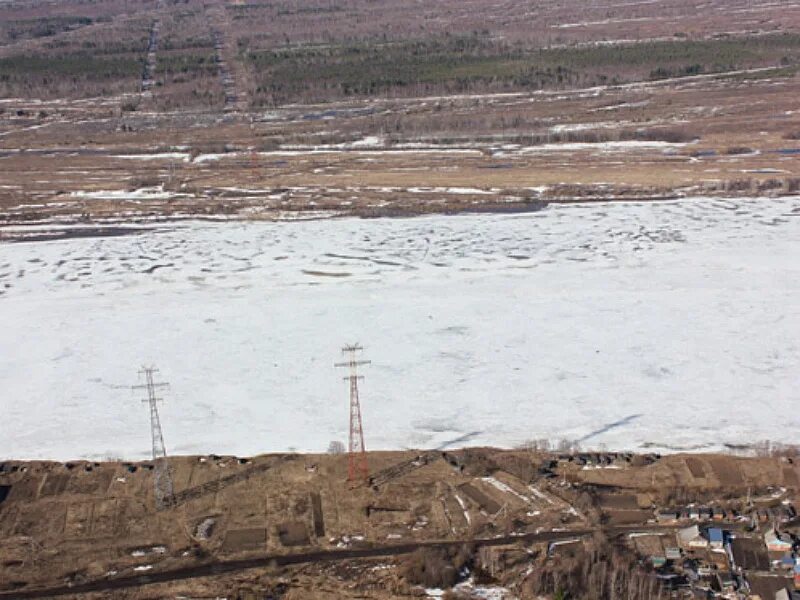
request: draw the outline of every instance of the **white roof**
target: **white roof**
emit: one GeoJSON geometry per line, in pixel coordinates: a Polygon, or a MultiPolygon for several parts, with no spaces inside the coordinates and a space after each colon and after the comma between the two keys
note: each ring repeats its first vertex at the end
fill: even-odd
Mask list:
{"type": "Polygon", "coordinates": [[[697,538],[700,537],[700,531],[698,525],[695,525],[679,530],[677,535],[680,542],[684,542],[685,543],[697,538]]]}

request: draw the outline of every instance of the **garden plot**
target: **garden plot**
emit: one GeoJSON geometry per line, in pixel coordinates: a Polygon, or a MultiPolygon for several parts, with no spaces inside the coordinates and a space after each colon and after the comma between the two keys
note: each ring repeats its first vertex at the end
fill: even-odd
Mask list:
{"type": "Polygon", "coordinates": [[[359,341],[372,361],[360,390],[367,449],[477,445],[513,446],[534,438],[569,439],[585,447],[719,450],[726,444],[760,440],[791,441],[799,423],[793,407],[800,363],[798,291],[800,279],[800,199],[693,199],[680,202],[559,205],[531,214],[367,220],[350,219],[281,223],[175,223],[133,235],[9,243],[0,245],[0,383],[3,387],[0,456],[17,458],[146,457],[151,446],[147,410],[129,389],[141,364],[156,364],[171,385],[161,410],[166,444],[171,453],[253,454],[270,451],[324,451],[332,440],[347,440],[347,387],[333,365],[343,344],[359,341]]]}

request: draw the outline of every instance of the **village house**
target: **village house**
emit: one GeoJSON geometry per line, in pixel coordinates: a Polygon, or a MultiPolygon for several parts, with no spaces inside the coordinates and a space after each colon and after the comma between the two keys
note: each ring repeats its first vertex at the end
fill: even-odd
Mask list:
{"type": "Polygon", "coordinates": [[[788,540],[787,536],[785,536],[776,531],[775,528],[769,528],[764,535],[764,539],[768,549],[771,552],[779,552],[784,553],[792,551],[792,543],[788,540]]]}
{"type": "Polygon", "coordinates": [[[700,549],[708,547],[708,541],[701,533],[698,525],[692,525],[692,526],[678,530],[677,539],[679,547],[689,549],[700,549]]]}
{"type": "Polygon", "coordinates": [[[722,549],[724,545],[724,533],[722,529],[718,528],[708,528],[708,538],[711,548],[718,549],[722,549]]]}

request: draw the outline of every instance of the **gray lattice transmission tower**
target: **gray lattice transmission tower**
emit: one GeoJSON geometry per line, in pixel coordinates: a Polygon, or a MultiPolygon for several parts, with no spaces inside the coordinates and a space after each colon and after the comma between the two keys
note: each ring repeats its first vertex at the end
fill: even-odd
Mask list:
{"type": "Polygon", "coordinates": [[[369,475],[363,433],[363,429],[358,388],[358,381],[364,377],[357,374],[358,366],[371,363],[367,360],[357,360],[357,353],[364,349],[357,344],[342,347],[342,354],[349,357],[346,362],[335,363],[335,367],[348,367],[351,374],[343,378],[350,383],[350,399],[348,463],[348,478],[349,482],[366,481],[369,475]]]}
{"type": "Polygon", "coordinates": [[[171,471],[168,461],[157,407],[157,403],[163,399],[156,396],[156,390],[168,386],[168,383],[155,383],[153,375],[159,371],[152,367],[143,367],[139,372],[140,377],[144,375],[145,383],[141,385],[131,386],[135,389],[145,389],[148,397],[141,402],[149,404],[151,425],[152,443],[152,457],[154,464],[154,489],[156,506],[159,510],[171,506],[174,502],[174,490],[171,471]]]}

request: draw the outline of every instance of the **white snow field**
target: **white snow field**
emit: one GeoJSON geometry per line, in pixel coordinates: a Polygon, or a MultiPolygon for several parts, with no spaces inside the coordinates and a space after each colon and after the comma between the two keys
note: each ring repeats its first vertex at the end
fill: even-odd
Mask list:
{"type": "Polygon", "coordinates": [[[148,411],[131,389],[141,364],[155,364],[170,385],[160,412],[169,453],[251,454],[287,450],[324,452],[331,440],[347,441],[348,388],[335,366],[342,344],[359,341],[372,361],[360,388],[367,449],[477,445],[513,446],[537,438],[577,440],[584,448],[675,450],[710,450],[762,440],[796,443],[800,416],[800,198],[727,200],[696,198],[677,202],[555,205],[537,213],[370,220],[346,219],[282,223],[244,222],[160,224],[155,230],[134,235],[0,244],[0,459],[144,458],[151,448],[148,411]]]}

